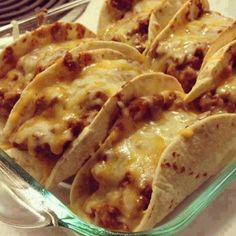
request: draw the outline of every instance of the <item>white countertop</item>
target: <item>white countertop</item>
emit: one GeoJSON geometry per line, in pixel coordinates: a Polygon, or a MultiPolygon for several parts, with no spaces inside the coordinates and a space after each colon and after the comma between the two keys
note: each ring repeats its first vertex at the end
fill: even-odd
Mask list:
{"type": "MultiPolygon", "coordinates": [[[[179,236],[190,236],[188,235],[197,236],[231,236],[236,235],[236,181],[234,181],[212,204],[195,219],[193,223],[189,225],[186,229],[179,234],[179,236]]],[[[50,228],[34,230],[30,230],[16,229],[5,224],[0,222],[0,235],[13,236],[43,236],[47,235],[54,236],[75,236],[75,234],[65,229],[59,228],[50,228]]],[[[99,11],[103,0],[92,0],[85,14],[80,18],[80,22],[95,31],[99,11]]],[[[236,18],[236,0],[208,0],[211,4],[212,9],[216,10],[226,15],[236,18]]]]}

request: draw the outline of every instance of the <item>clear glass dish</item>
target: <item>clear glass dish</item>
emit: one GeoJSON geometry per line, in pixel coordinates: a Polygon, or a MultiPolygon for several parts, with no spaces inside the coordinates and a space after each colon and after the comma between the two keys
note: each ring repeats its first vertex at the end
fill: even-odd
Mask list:
{"type": "MultiPolygon", "coordinates": [[[[53,193],[46,190],[9,157],[6,153],[0,150],[0,197],[1,201],[0,206],[0,220],[8,224],[21,228],[38,228],[52,226],[61,226],[72,230],[82,236],[106,236],[110,235],[115,236],[121,235],[126,236],[132,235],[139,236],[165,235],[166,236],[175,234],[182,230],[194,220],[200,212],[204,210],[229,184],[232,181],[236,179],[236,163],[233,163],[216,176],[211,179],[182,203],[167,219],[153,229],[145,232],[135,233],[119,233],[108,231],[104,229],[87,223],[71,212],[69,208],[66,206],[69,189],[63,184],[53,191],[53,193]]],[[[29,21],[24,21],[20,27],[25,30],[26,24],[34,24],[34,19],[29,19],[29,21]]],[[[12,26],[6,26],[0,33],[5,34],[6,30],[12,26]]],[[[89,1],[82,0],[81,5],[89,1]]],[[[59,13],[53,13],[52,16],[53,17],[59,13]]],[[[5,41],[9,43],[8,36],[5,41]]]]}
{"type": "Polygon", "coordinates": [[[151,230],[138,233],[120,233],[112,232],[96,226],[87,223],[71,212],[67,206],[50,192],[45,189],[18,165],[4,152],[0,149],[0,183],[1,187],[0,194],[1,199],[7,199],[8,203],[1,201],[0,214],[0,220],[14,226],[22,228],[37,228],[51,226],[61,226],[72,230],[78,233],[82,236],[99,236],[118,235],[129,236],[133,235],[138,236],[147,236],[172,235],[182,230],[194,220],[200,212],[206,208],[225,188],[230,182],[236,179],[236,162],[226,168],[218,175],[212,178],[196,192],[194,193],[179,206],[165,221],[151,230]],[[11,209],[11,215],[6,212],[9,205],[14,209],[14,213],[11,209]]]}

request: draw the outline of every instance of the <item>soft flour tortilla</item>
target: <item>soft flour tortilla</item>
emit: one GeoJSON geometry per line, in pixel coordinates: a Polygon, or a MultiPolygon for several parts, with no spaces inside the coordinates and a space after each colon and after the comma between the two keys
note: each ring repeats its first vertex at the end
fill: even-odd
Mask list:
{"type": "Polygon", "coordinates": [[[29,32],[1,51],[0,56],[0,96],[1,100],[0,105],[0,115],[5,118],[7,118],[12,108],[19,98],[23,90],[34,78],[38,74],[53,64],[56,60],[65,55],[66,52],[77,46],[80,42],[86,38],[93,38],[96,36],[92,32],[80,24],[78,23],[61,23],[58,22],[43,26],[31,32],[29,32]]]}
{"type": "Polygon", "coordinates": [[[87,40],[80,43],[80,44],[77,48],[78,51],[83,51],[99,49],[110,49],[118,51],[123,54],[128,56],[128,58],[132,60],[141,62],[142,60],[146,65],[146,58],[145,56],[141,54],[131,46],[127,44],[120,42],[110,41],[106,41],[91,39],[92,40],[87,40]]]}
{"type": "MultiPolygon", "coordinates": [[[[217,88],[217,87],[225,81],[233,74],[235,74],[234,69],[235,64],[236,43],[236,39],[219,50],[209,58],[205,65],[200,72],[196,83],[191,92],[187,95],[185,99],[186,103],[189,103],[207,92],[217,88]]],[[[232,88],[233,90],[233,86],[232,84],[232,88]]]]}
{"type": "MultiPolygon", "coordinates": [[[[81,49],[74,49],[50,67],[41,73],[37,75],[35,79],[30,83],[24,91],[20,99],[14,107],[11,113],[4,129],[4,142],[13,145],[20,152],[26,152],[21,150],[25,146],[13,144],[16,140],[13,138],[26,122],[31,122],[42,111],[37,111],[36,107],[38,103],[38,98],[43,96],[44,91],[48,91],[53,87],[64,88],[62,86],[68,86],[71,82],[71,86],[76,86],[76,84],[72,85],[73,81],[77,81],[83,85],[81,81],[80,75],[89,68],[94,75],[87,78],[94,80],[96,76],[100,76],[93,84],[93,86],[97,85],[100,89],[99,80],[103,74],[107,80],[107,86],[111,85],[111,92],[113,93],[121,87],[121,85],[136,76],[145,71],[145,67],[143,57],[133,48],[131,48],[131,55],[123,53],[117,50],[107,49],[103,49],[102,47],[95,50],[82,51],[81,49]],[[104,61],[106,61],[100,72],[95,70],[96,64],[100,65],[104,61]],[[112,64],[117,62],[121,63],[121,67],[119,71],[117,71],[116,63],[112,68],[112,64]],[[134,60],[135,55],[137,55],[137,61],[134,60]],[[111,69],[113,74],[110,74],[111,69]]],[[[35,172],[34,177],[38,176],[37,172],[41,172],[42,178],[38,180],[45,184],[44,181],[48,176],[55,164],[62,155],[56,158],[54,157],[51,161],[45,160],[45,168],[42,169],[43,161],[40,161],[41,164],[37,166],[37,157],[31,153],[32,158],[30,163],[25,166],[26,171],[33,164],[35,159],[35,164],[29,172],[31,173],[35,172]],[[47,166],[49,162],[51,163],[49,168],[47,166]]],[[[60,181],[74,174],[67,169],[61,176],[60,181]]],[[[58,93],[57,88],[44,95],[53,96],[58,93]]],[[[76,171],[79,166],[74,165],[76,163],[70,162],[70,158],[66,158],[66,162],[72,163],[69,165],[74,167],[76,171]]],[[[89,128],[86,126],[80,134],[79,137],[86,133],[89,128]]],[[[81,95],[85,93],[83,87],[78,87],[77,92],[81,91],[81,95]]],[[[39,158],[46,159],[51,157],[45,156],[42,153],[39,158]]],[[[43,134],[47,126],[43,125],[39,130],[40,131],[43,127],[43,134]]],[[[56,126],[61,124],[56,121],[52,123],[56,126]]],[[[52,112],[48,119],[52,119],[54,116],[52,112]]],[[[124,45],[123,47],[129,50],[129,46],[124,45]]],[[[18,159],[17,155],[14,155],[13,158],[18,159]]],[[[85,160],[78,161],[82,164],[85,160]]],[[[77,94],[72,96],[76,99],[77,94]]],[[[20,158],[25,155],[23,154],[18,157],[20,158]]],[[[19,163],[26,163],[19,160],[19,163]]],[[[122,49],[120,51],[126,51],[128,50],[122,49]]],[[[73,142],[69,146],[74,146],[73,142]]],[[[84,94],[85,98],[89,95],[84,94]]],[[[75,143],[77,143],[76,136],[75,138],[75,143]]],[[[122,48],[120,44],[118,48],[122,48]]],[[[63,101],[66,103],[65,98],[63,101]]],[[[30,137],[31,134],[27,136],[30,137]]]]}
{"type": "MultiPolygon", "coordinates": [[[[152,183],[152,193],[150,202],[141,219],[137,226],[130,230],[137,231],[148,230],[152,228],[166,216],[182,201],[210,177],[232,162],[236,152],[236,129],[232,129],[236,124],[236,115],[228,114],[222,114],[213,116],[198,121],[178,134],[173,140],[165,149],[161,156],[155,171],[155,176],[152,183]]],[[[109,111],[104,112],[104,116],[109,123],[114,123],[114,116],[117,116],[118,102],[125,102],[137,97],[157,94],[166,90],[177,91],[181,92],[180,86],[172,77],[159,73],[155,74],[143,75],[132,81],[123,88],[120,93],[109,100],[106,105],[110,105],[109,111]],[[159,82],[157,87],[157,80],[159,82]]],[[[89,196],[94,193],[92,189],[99,189],[95,186],[90,186],[90,170],[98,161],[95,153],[77,173],[73,183],[70,197],[72,210],[80,216],[92,223],[95,223],[84,213],[82,209],[89,196]]],[[[111,127],[107,125],[98,130],[100,138],[100,144],[109,134],[111,127]]],[[[111,171],[110,175],[116,174],[111,171]]],[[[90,152],[85,155],[91,155],[90,152]]]]}
{"type": "Polygon", "coordinates": [[[165,27],[178,10],[187,0],[151,0],[129,1],[124,4],[120,1],[109,0],[104,2],[100,15],[98,27],[98,37],[107,40],[112,40],[124,42],[136,47],[139,51],[143,52],[146,48],[154,39],[165,27]]]}

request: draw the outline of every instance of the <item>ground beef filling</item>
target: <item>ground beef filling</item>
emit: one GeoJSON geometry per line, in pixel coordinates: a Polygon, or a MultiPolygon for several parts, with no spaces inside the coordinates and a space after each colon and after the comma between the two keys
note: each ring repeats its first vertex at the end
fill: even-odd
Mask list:
{"type": "Polygon", "coordinates": [[[209,92],[208,92],[197,99],[193,102],[193,106],[200,112],[213,111],[218,111],[216,110],[223,111],[221,110],[226,111],[230,113],[236,113],[236,103],[231,101],[230,99],[230,95],[228,94],[223,94],[225,95],[219,94],[221,95],[217,94],[214,90],[209,92]]]}
{"type": "Polygon", "coordinates": [[[156,117],[161,112],[168,109],[173,106],[176,108],[180,108],[183,107],[183,103],[182,99],[177,93],[173,92],[169,92],[168,94],[162,95],[155,95],[147,97],[145,97],[135,98],[129,102],[128,108],[129,114],[132,118],[134,121],[149,120],[150,120],[156,117]]]}
{"type": "Polygon", "coordinates": [[[164,66],[161,70],[165,73],[176,77],[181,84],[185,92],[188,93],[192,88],[196,82],[197,77],[203,61],[209,47],[208,43],[204,42],[201,42],[196,45],[191,42],[185,45],[176,47],[172,46],[165,42],[161,42],[156,48],[151,51],[152,57],[156,60],[163,60],[164,66]]]}
{"type": "MultiPolygon", "coordinates": [[[[146,15],[138,18],[133,19],[135,22],[138,21],[138,23],[136,27],[132,29],[125,33],[126,42],[132,45],[141,53],[143,53],[146,48],[146,43],[148,39],[148,31],[149,25],[150,15],[146,15]]],[[[123,42],[124,42],[124,40],[123,35],[116,34],[118,35],[114,35],[111,39],[112,41],[123,42]]]]}
{"type": "Polygon", "coordinates": [[[171,58],[167,60],[165,73],[166,73],[175,77],[176,77],[181,84],[183,88],[186,93],[190,91],[196,82],[197,76],[198,76],[198,72],[200,69],[204,58],[204,54],[203,50],[200,48],[196,50],[194,55],[193,56],[193,57],[188,58],[187,55],[181,63],[180,60],[171,58]]]}
{"type": "Polygon", "coordinates": [[[18,92],[9,92],[5,93],[1,91],[0,92],[0,115],[5,118],[7,118],[9,114],[13,107],[20,97],[20,93],[18,92]]]}
{"type": "Polygon", "coordinates": [[[109,0],[108,2],[107,0],[107,5],[109,12],[109,13],[114,20],[119,20],[123,18],[127,12],[132,11],[133,5],[135,4],[135,0],[109,0]]]}

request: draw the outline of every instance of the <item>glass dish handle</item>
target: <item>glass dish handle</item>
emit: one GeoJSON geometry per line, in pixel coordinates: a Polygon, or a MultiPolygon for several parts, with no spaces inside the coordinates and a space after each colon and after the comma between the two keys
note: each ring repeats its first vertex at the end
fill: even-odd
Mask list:
{"type": "Polygon", "coordinates": [[[43,198],[41,201],[42,205],[38,204],[41,196],[34,190],[30,186],[29,184],[21,179],[9,169],[5,165],[4,163],[0,161],[0,197],[1,201],[0,206],[0,221],[13,226],[20,228],[39,228],[57,224],[56,221],[52,214],[44,210],[43,206],[43,198]]]}

